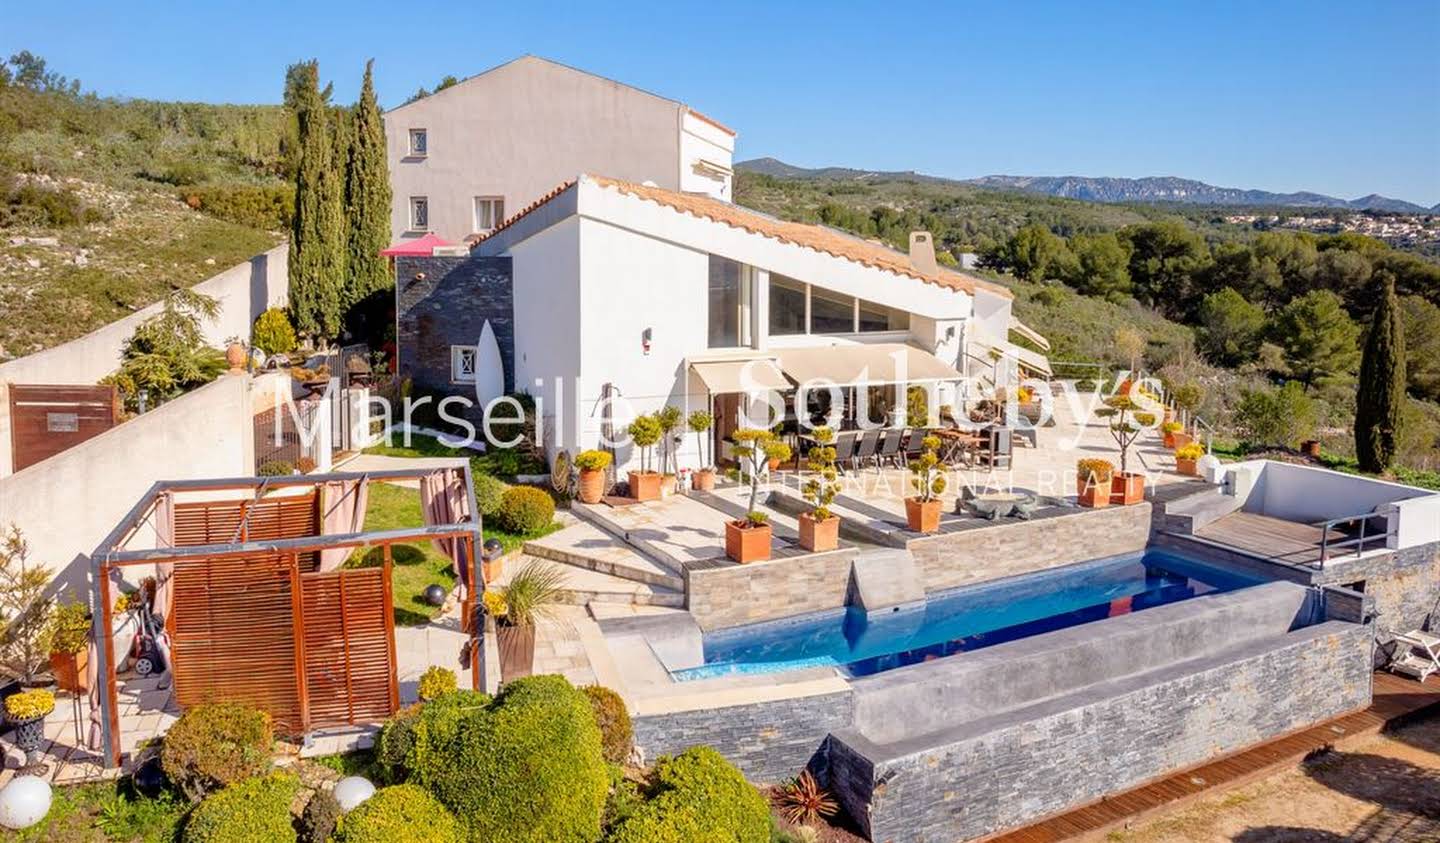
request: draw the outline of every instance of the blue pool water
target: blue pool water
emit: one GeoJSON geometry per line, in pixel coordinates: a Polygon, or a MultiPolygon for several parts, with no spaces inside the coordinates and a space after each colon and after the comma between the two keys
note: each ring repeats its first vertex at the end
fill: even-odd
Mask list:
{"type": "Polygon", "coordinates": [[[979,586],[962,588],[932,596],[925,606],[867,617],[859,609],[840,610],[711,633],[704,637],[705,665],[673,673],[681,681],[735,674],[763,673],[815,666],[841,667],[853,676],[863,676],[919,662],[1196,597],[1255,585],[1261,581],[1164,551],[1149,550],[1145,553],[1094,561],[979,586]]]}

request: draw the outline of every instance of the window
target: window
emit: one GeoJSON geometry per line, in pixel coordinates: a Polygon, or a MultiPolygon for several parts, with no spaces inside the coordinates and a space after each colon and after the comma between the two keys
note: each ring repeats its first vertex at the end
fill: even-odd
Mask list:
{"type": "Polygon", "coordinates": [[[909,316],[907,312],[879,304],[860,300],[858,304],[858,332],[901,331],[909,329],[909,316]]]}
{"type": "Polygon", "coordinates": [[[853,333],[855,329],[854,324],[855,313],[854,298],[825,290],[812,286],[810,306],[811,320],[811,334],[853,333]]]}
{"type": "Polygon", "coordinates": [[[417,157],[422,157],[428,155],[428,137],[426,129],[415,129],[413,128],[409,130],[409,155],[417,157]]]}
{"type": "Polygon", "coordinates": [[[735,261],[711,255],[709,259],[708,308],[709,336],[709,348],[729,348],[749,345],[751,341],[750,320],[751,301],[749,275],[744,266],[735,261]]]}
{"type": "Polygon", "coordinates": [[[775,273],[770,273],[769,320],[769,334],[774,335],[788,335],[805,334],[807,330],[807,284],[775,273]]]}
{"type": "Polygon", "coordinates": [[[476,348],[472,346],[451,345],[452,382],[463,383],[473,383],[476,379],[475,369],[476,365],[476,348]]]}
{"type": "Polygon", "coordinates": [[[488,233],[498,227],[504,221],[504,208],[503,197],[474,197],[473,203],[474,211],[474,226],[473,231],[477,233],[488,233]]]}
{"type": "Polygon", "coordinates": [[[429,229],[428,216],[428,198],[423,196],[410,197],[411,218],[410,229],[416,231],[424,231],[429,229]]]}

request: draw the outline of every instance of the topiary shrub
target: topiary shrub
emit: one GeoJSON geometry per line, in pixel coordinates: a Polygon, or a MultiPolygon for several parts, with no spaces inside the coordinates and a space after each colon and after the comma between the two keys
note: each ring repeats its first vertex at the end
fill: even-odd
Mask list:
{"type": "Polygon", "coordinates": [[[299,789],[299,780],[292,774],[276,773],[243,780],[207,797],[192,811],[181,838],[182,843],[282,843],[298,840],[290,810],[290,805],[299,789]]]}
{"type": "Polygon", "coordinates": [[[452,671],[437,664],[428,668],[421,676],[418,682],[417,695],[421,701],[431,701],[447,693],[457,690],[458,686],[456,674],[452,671]]]}
{"type": "Polygon", "coordinates": [[[227,702],[195,705],[186,710],[165,735],[161,750],[161,761],[165,774],[174,785],[192,799],[198,799],[208,792],[265,772],[270,766],[273,740],[272,721],[268,713],[240,703],[227,702]]]}
{"type": "Polygon", "coordinates": [[[498,510],[505,493],[511,488],[508,484],[490,475],[474,471],[472,466],[473,483],[478,508],[483,517],[493,517],[498,510]]]}
{"type": "Polygon", "coordinates": [[[596,685],[590,685],[582,688],[589,701],[602,737],[602,749],[605,760],[612,764],[624,764],[629,759],[633,744],[633,728],[627,707],[619,694],[608,688],[596,685]]]}
{"type": "Polygon", "coordinates": [[[285,476],[292,475],[295,470],[294,465],[288,461],[284,460],[270,460],[261,464],[256,472],[257,476],[267,477],[274,476],[285,476]]]}
{"type": "Polygon", "coordinates": [[[600,838],[602,815],[609,783],[598,729],[587,698],[559,675],[540,675],[514,680],[492,702],[482,694],[460,691],[424,705],[415,732],[415,743],[408,757],[413,782],[426,787],[462,821],[471,840],[516,843],[592,843],[600,838]]]}
{"type": "Polygon", "coordinates": [[[341,807],[330,790],[318,790],[312,796],[301,815],[299,822],[299,839],[304,843],[328,843],[343,813],[341,807]]]}
{"type": "Polygon", "coordinates": [[[607,843],[691,843],[695,841],[732,841],[736,843],[769,843],[772,823],[767,803],[757,790],[746,781],[741,773],[712,748],[699,745],[673,758],[661,758],[655,767],[648,801],[618,823],[607,843]]]}
{"type": "Polygon", "coordinates": [[[505,531],[522,535],[533,535],[546,527],[553,521],[555,508],[553,499],[545,492],[537,488],[525,486],[515,486],[506,491],[494,516],[498,526],[505,531]]]}
{"type": "Polygon", "coordinates": [[[252,344],[268,356],[278,354],[287,354],[295,349],[297,342],[294,330],[286,313],[279,308],[269,308],[257,318],[252,331],[252,344]]]}
{"type": "Polygon", "coordinates": [[[401,784],[380,789],[372,796],[345,816],[337,826],[332,840],[336,843],[459,843],[463,838],[459,824],[453,815],[431,794],[417,785],[401,784]]]}

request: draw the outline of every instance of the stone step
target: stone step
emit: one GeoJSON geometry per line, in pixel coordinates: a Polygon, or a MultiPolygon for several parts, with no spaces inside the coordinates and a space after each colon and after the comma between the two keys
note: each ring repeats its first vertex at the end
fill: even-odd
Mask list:
{"type": "Polygon", "coordinates": [[[565,577],[559,590],[558,601],[566,605],[586,606],[594,602],[683,608],[685,603],[684,591],[643,583],[522,553],[516,558],[506,563],[498,584],[505,585],[515,573],[534,561],[559,568],[565,577]]]}
{"type": "Polygon", "coordinates": [[[662,566],[678,577],[683,577],[686,562],[670,553],[657,543],[638,535],[631,535],[627,528],[609,514],[611,507],[604,504],[585,504],[577,501],[572,503],[571,511],[576,517],[625,542],[646,558],[662,566]]]}
{"type": "Polygon", "coordinates": [[[526,542],[523,549],[525,553],[576,567],[646,584],[659,586],[677,591],[684,591],[684,579],[666,567],[648,559],[623,540],[589,523],[579,522],[541,538],[526,542]]]}

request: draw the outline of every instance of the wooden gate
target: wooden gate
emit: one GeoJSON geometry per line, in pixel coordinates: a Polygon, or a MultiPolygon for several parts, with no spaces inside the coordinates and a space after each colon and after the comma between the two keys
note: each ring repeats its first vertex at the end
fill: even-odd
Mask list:
{"type": "Polygon", "coordinates": [[[393,617],[388,582],[383,568],[368,568],[302,575],[305,667],[310,729],[378,722],[390,716],[399,707],[393,644],[393,617]]]}
{"type": "Polygon", "coordinates": [[[120,408],[118,392],[113,386],[20,385],[9,385],[9,405],[13,470],[18,471],[85,441],[120,423],[120,408]]]}

